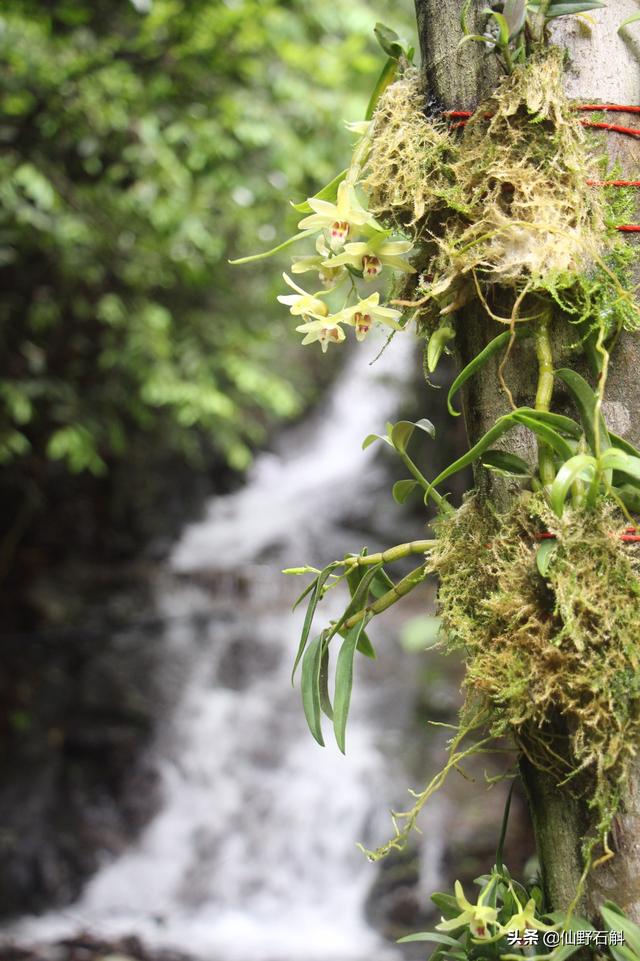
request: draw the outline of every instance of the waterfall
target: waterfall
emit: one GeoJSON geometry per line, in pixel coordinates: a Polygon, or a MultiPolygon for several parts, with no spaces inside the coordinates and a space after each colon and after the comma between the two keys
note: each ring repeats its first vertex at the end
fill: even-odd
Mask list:
{"type": "MultiPolygon", "coordinates": [[[[329,730],[325,749],[315,744],[304,725],[298,688],[291,688],[290,671],[304,612],[291,613],[291,600],[306,582],[280,575],[282,566],[325,562],[363,544],[358,528],[373,498],[390,484],[375,458],[376,448],[360,449],[365,434],[380,431],[396,411],[414,359],[408,336],[398,336],[375,364],[369,365],[381,345],[368,342],[352,352],[323,405],[302,423],[285,431],[276,450],[259,456],[242,490],[211,501],[202,520],[187,526],[155,582],[156,605],[167,626],[159,643],[163,672],[174,695],[172,708],[159,720],[153,755],[162,780],[162,808],[130,850],[105,865],[88,884],[81,899],[68,910],[20,922],[15,932],[23,939],[40,940],[65,935],[81,926],[106,936],[133,932],[151,944],[174,947],[210,961],[354,961],[397,957],[395,948],[383,942],[364,920],[363,904],[377,871],[356,847],[356,842],[379,843],[387,838],[389,809],[399,793],[392,776],[400,762],[394,761],[412,698],[394,672],[393,642],[377,624],[370,634],[386,652],[382,664],[358,664],[345,758],[335,746],[329,730]]],[[[339,614],[341,597],[321,617],[339,614]]],[[[400,528],[403,522],[399,507],[393,521],[400,528]]]]}

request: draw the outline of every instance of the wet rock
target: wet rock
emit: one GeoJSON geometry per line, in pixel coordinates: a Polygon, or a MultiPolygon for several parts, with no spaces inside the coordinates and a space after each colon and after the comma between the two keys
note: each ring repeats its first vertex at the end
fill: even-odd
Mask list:
{"type": "Polygon", "coordinates": [[[156,775],[147,753],[159,699],[154,667],[158,653],[158,633],[117,632],[107,620],[100,629],[52,631],[3,638],[0,680],[0,770],[0,916],[7,916],[71,902],[105,857],[119,853],[133,840],[158,806],[156,775]]]}
{"type": "Polygon", "coordinates": [[[12,944],[0,945],[0,961],[194,961],[191,957],[180,952],[162,950],[158,951],[147,947],[135,936],[129,936],[113,942],[103,940],[86,933],[82,933],[72,938],[65,939],[54,944],[42,945],[30,947],[12,944]]]}

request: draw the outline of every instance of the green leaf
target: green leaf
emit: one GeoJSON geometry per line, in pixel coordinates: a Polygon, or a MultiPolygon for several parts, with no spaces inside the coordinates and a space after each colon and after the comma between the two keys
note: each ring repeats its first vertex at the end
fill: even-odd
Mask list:
{"type": "Polygon", "coordinates": [[[418,486],[417,481],[410,479],[406,479],[395,482],[392,489],[393,499],[399,504],[404,504],[407,499],[416,487],[418,486]]]}
{"type": "Polygon", "coordinates": [[[322,633],[310,643],[305,653],[302,661],[301,682],[302,701],[304,714],[310,731],[315,739],[320,745],[324,746],[321,723],[320,677],[324,647],[324,636],[322,633]]]}
{"type": "Polygon", "coordinates": [[[600,457],[599,466],[604,470],[615,470],[628,475],[636,480],[640,480],[640,458],[629,455],[620,450],[614,448],[610,448],[600,457]]]}
{"type": "Polygon", "coordinates": [[[548,8],[545,17],[546,21],[566,15],[572,15],[596,9],[605,7],[605,3],[599,2],[595,0],[576,0],[576,2],[568,2],[553,4],[548,8]]]}
{"type": "Polygon", "coordinates": [[[291,608],[294,612],[301,602],[309,593],[314,587],[316,582],[317,578],[309,583],[298,597],[291,608]]]}
{"type": "Polygon", "coordinates": [[[366,619],[362,618],[347,634],[340,649],[336,666],[336,672],[334,702],[334,715],[333,722],[336,741],[341,752],[345,754],[345,736],[353,682],[353,665],[355,653],[359,638],[365,625],[366,619]]]}
{"type": "Polygon", "coordinates": [[[529,408],[520,408],[511,413],[500,417],[493,426],[472,448],[439,474],[431,483],[425,494],[425,502],[430,493],[431,489],[441,483],[449,477],[475,462],[493,445],[496,440],[518,424],[523,424],[554,449],[564,460],[573,457],[573,451],[567,442],[559,433],[542,421],[537,412],[529,408]]]}
{"type": "Polygon", "coordinates": [[[377,22],[374,27],[374,33],[379,44],[387,56],[396,60],[404,54],[404,47],[398,34],[392,29],[380,22],[377,22]]]}
{"type": "Polygon", "coordinates": [[[330,699],[328,687],[329,647],[326,644],[322,653],[319,676],[319,685],[320,707],[324,714],[331,720],[333,720],[333,711],[330,699]]]}
{"type": "Polygon", "coordinates": [[[635,22],[640,21],[640,12],[638,12],[625,19],[618,28],[618,33],[630,24],[635,22]]]}
{"type": "Polygon", "coordinates": [[[427,419],[423,417],[420,421],[412,422],[403,420],[396,423],[391,429],[390,435],[392,445],[401,453],[406,453],[406,448],[416,428],[422,430],[427,433],[433,438],[435,438],[435,426],[427,419]]]}
{"type": "Polygon", "coordinates": [[[509,25],[504,15],[489,8],[485,8],[482,13],[489,15],[494,18],[498,26],[499,33],[498,38],[498,45],[505,48],[509,42],[509,33],[510,35],[509,25]]]}
{"type": "Polygon", "coordinates": [[[370,659],[375,660],[376,658],[376,652],[366,632],[363,630],[360,635],[357,645],[357,651],[370,659]]]}
{"type": "MultiPolygon", "coordinates": [[[[461,413],[452,407],[452,399],[458,390],[496,353],[508,344],[511,337],[511,331],[505,331],[494,338],[455,378],[448,392],[447,403],[449,413],[456,417],[461,413]]],[[[517,328],[516,333],[516,339],[531,336],[531,331],[526,328],[517,328]]]]}
{"type": "Polygon", "coordinates": [[[443,325],[434,332],[429,339],[427,349],[427,369],[429,373],[433,373],[436,369],[443,351],[448,343],[455,338],[455,332],[454,328],[448,325],[443,325]]]}
{"type": "Polygon", "coordinates": [[[616,484],[616,494],[622,501],[629,510],[635,513],[640,513],[640,490],[637,486],[624,484],[622,485],[616,484]]]}
{"type": "Polygon", "coordinates": [[[367,604],[369,591],[371,590],[372,581],[377,577],[382,567],[382,562],[368,568],[359,581],[351,599],[347,607],[341,617],[332,626],[328,634],[329,641],[335,634],[340,633],[343,626],[348,619],[353,615],[364,608],[367,604]]]}
{"type": "Polygon", "coordinates": [[[521,477],[532,477],[532,469],[523,459],[512,453],[496,449],[492,449],[485,452],[482,456],[481,461],[484,466],[489,468],[500,474],[521,477]]]}
{"type": "Polygon", "coordinates": [[[557,547],[557,543],[555,539],[547,538],[541,542],[536,551],[536,566],[541,576],[546,579],[552,559],[557,547]]]}
{"type": "Polygon", "coordinates": [[[240,265],[257,261],[268,258],[285,249],[291,245],[316,233],[316,229],[307,229],[289,238],[285,241],[270,250],[253,255],[228,261],[231,265],[240,265]]]}
{"type": "MultiPolygon", "coordinates": [[[[316,194],[311,199],[323,200],[332,202],[336,201],[338,188],[340,184],[346,177],[349,168],[345,168],[316,194]]],[[[307,200],[297,203],[291,202],[291,206],[297,211],[304,214],[312,213],[313,209],[307,200]]]]}
{"type": "Polygon", "coordinates": [[[450,894],[442,892],[434,892],[429,896],[432,901],[441,912],[446,921],[460,914],[460,907],[455,897],[450,894]]]}
{"type": "MultiPolygon", "coordinates": [[[[446,935],[435,932],[418,932],[398,939],[397,943],[405,943],[423,941],[444,944],[453,947],[461,947],[460,942],[446,935]]],[[[458,906],[457,912],[459,915],[460,911],[458,906]]],[[[460,926],[463,927],[463,921],[460,926]]]]}
{"type": "MultiPolygon", "coordinates": [[[[601,916],[608,930],[621,930],[624,935],[625,946],[636,956],[640,956],[640,926],[627,917],[617,905],[610,901],[606,901],[600,909],[601,916]]],[[[613,946],[609,949],[613,952],[613,946]]]]}
{"type": "Polygon", "coordinates": [[[406,452],[406,448],[413,433],[415,428],[413,423],[408,421],[398,421],[393,427],[391,433],[391,441],[396,450],[402,453],[406,452]]]}
{"type": "MultiPolygon", "coordinates": [[[[592,452],[596,454],[595,443],[596,431],[595,427],[596,423],[595,412],[597,397],[596,393],[582,376],[573,370],[565,368],[555,371],[555,376],[563,382],[569,391],[576,407],[587,441],[592,452]]],[[[599,427],[600,453],[611,446],[607,428],[601,413],[598,422],[599,427]]]]}
{"type": "Polygon", "coordinates": [[[538,411],[532,408],[528,408],[522,407],[519,411],[534,419],[541,423],[552,427],[559,433],[575,440],[580,440],[583,435],[583,431],[579,424],[571,418],[549,411],[538,411]]]}
{"type": "Polygon", "coordinates": [[[586,454],[578,454],[566,461],[560,469],[551,487],[550,498],[552,508],[558,517],[562,516],[565,502],[571,486],[577,480],[585,480],[591,482],[595,476],[597,465],[595,458],[586,454]]]}
{"type": "Polygon", "coordinates": [[[389,436],[376,434],[369,434],[364,440],[362,444],[362,449],[365,450],[374,443],[379,440],[380,440],[386,443],[390,446],[393,446],[392,442],[389,436]]]}
{"type": "Polygon", "coordinates": [[[573,450],[564,438],[553,428],[536,416],[537,412],[525,413],[522,410],[513,412],[513,419],[517,422],[527,427],[552,448],[563,460],[567,460],[573,456],[573,450]]]}
{"type": "Polygon", "coordinates": [[[489,37],[484,35],[472,34],[466,34],[459,42],[457,46],[459,48],[469,41],[480,42],[490,47],[495,51],[496,43],[489,37]]]}
{"type": "Polygon", "coordinates": [[[292,671],[292,684],[297,667],[305,649],[311,628],[317,605],[322,595],[322,590],[327,580],[337,564],[334,562],[324,568],[313,583],[310,600],[306,612],[301,636],[292,671]]]}
{"type": "Polygon", "coordinates": [[[504,16],[509,28],[509,38],[510,40],[517,36],[524,27],[526,16],[526,0],[505,0],[503,11],[504,16]]]}
{"type": "Polygon", "coordinates": [[[609,438],[613,447],[619,449],[632,456],[640,457],[640,451],[635,446],[625,439],[609,431],[609,438]]]}
{"type": "Polygon", "coordinates": [[[382,94],[386,89],[395,79],[398,67],[398,62],[396,58],[390,57],[385,63],[373,89],[365,114],[365,120],[371,120],[375,111],[375,108],[382,94]]]}

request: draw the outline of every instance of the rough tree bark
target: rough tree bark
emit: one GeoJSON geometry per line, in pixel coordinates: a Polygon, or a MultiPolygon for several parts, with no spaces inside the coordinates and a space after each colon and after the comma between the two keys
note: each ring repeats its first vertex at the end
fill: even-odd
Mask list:
{"type": "MultiPolygon", "coordinates": [[[[591,28],[575,19],[558,21],[552,32],[553,41],[569,50],[566,90],[571,97],[585,101],[640,105],[640,30],[634,25],[622,39],[616,32],[622,20],[638,11],[637,0],[609,0],[606,10],[594,11],[595,26],[591,28]]],[[[491,91],[499,75],[494,56],[487,56],[479,44],[469,43],[458,49],[461,32],[459,21],[461,0],[415,0],[423,67],[429,93],[446,109],[472,109],[491,91]]],[[[591,824],[588,809],[547,777],[524,763],[522,773],[529,798],[547,895],[553,908],[566,908],[573,898],[582,870],[580,840],[591,824]]],[[[594,871],[588,881],[582,911],[594,918],[603,899],[612,898],[634,919],[640,922],[640,760],[630,776],[612,840],[616,857],[594,871]]],[[[640,445],[640,336],[624,334],[612,356],[604,413],[612,429],[640,445]]],[[[480,377],[471,380],[463,400],[469,442],[474,443],[509,406],[498,385],[497,362],[480,377]]],[[[517,404],[529,404],[535,393],[535,363],[529,343],[518,344],[505,374],[517,404]]],[[[460,362],[465,365],[495,334],[485,314],[467,308],[458,326],[460,362]]],[[[638,179],[640,163],[640,144],[632,138],[607,135],[606,148],[611,158],[617,158],[629,179],[638,179]]],[[[476,479],[480,493],[504,504],[513,492],[479,473],[476,479]]],[[[525,433],[513,432],[506,437],[505,448],[525,455],[530,444],[525,433]]],[[[553,351],[558,355],[561,346],[556,340],[553,351]]],[[[472,17],[487,4],[482,0],[472,17]]]]}

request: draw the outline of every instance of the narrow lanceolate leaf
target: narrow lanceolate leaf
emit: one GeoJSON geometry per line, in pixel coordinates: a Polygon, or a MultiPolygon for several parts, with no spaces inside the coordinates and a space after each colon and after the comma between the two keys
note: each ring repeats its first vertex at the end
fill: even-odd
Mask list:
{"type": "Polygon", "coordinates": [[[638,12],[625,19],[618,28],[618,33],[624,28],[635,22],[640,21],[640,12],[638,12]]]}
{"type": "Polygon", "coordinates": [[[352,598],[340,619],[333,625],[327,635],[329,641],[335,634],[340,632],[343,625],[351,616],[366,607],[370,589],[372,583],[379,573],[382,567],[382,562],[367,569],[366,573],[362,577],[354,590],[352,598]]]}
{"type": "MultiPolygon", "coordinates": [[[[338,188],[340,184],[345,178],[349,168],[345,168],[316,194],[310,199],[324,200],[330,202],[334,202],[337,197],[338,188]]],[[[304,214],[313,212],[313,208],[309,204],[308,200],[298,203],[291,203],[291,206],[297,211],[304,214]]]]}
{"type": "Polygon", "coordinates": [[[536,566],[541,576],[546,579],[550,565],[557,548],[557,542],[553,539],[546,539],[538,546],[536,553],[536,566]]]}
{"type": "Polygon", "coordinates": [[[555,371],[555,375],[563,382],[569,391],[576,407],[587,441],[592,452],[596,454],[596,422],[598,426],[599,442],[599,452],[603,452],[611,446],[610,440],[605,422],[602,414],[596,419],[596,410],[597,396],[595,392],[584,378],[573,370],[564,368],[555,371]]]}
{"type": "Polygon", "coordinates": [[[640,458],[632,456],[614,448],[609,448],[601,457],[599,463],[602,470],[613,470],[618,471],[629,476],[635,480],[640,480],[640,458]]]}
{"type": "Polygon", "coordinates": [[[333,720],[333,711],[330,699],[328,686],[329,652],[329,648],[327,644],[322,652],[319,676],[319,685],[320,707],[324,714],[331,720],[333,720]]]}
{"type": "Polygon", "coordinates": [[[628,454],[635,457],[640,457],[640,451],[635,446],[625,439],[609,431],[609,437],[613,447],[619,449],[628,454]]]}
{"type": "Polygon", "coordinates": [[[518,423],[522,424],[535,433],[538,438],[546,443],[564,460],[569,459],[574,454],[573,450],[566,440],[554,429],[534,416],[516,411],[513,414],[513,419],[518,423]]]}
{"type": "Polygon", "coordinates": [[[532,476],[532,469],[523,459],[512,453],[496,449],[486,451],[481,458],[482,465],[503,475],[508,475],[523,478],[532,476]]]}
{"type": "Polygon", "coordinates": [[[292,611],[295,611],[304,598],[312,591],[316,582],[316,578],[307,585],[303,591],[298,597],[294,603],[292,607],[292,611]]]}
{"type": "Polygon", "coordinates": [[[399,480],[393,485],[392,492],[393,499],[399,504],[404,504],[407,499],[413,491],[418,486],[417,481],[411,479],[399,480]]]}
{"type": "Polygon", "coordinates": [[[491,429],[466,453],[443,471],[434,479],[425,493],[425,502],[432,489],[454,474],[472,464],[491,448],[495,441],[518,424],[526,426],[542,440],[547,443],[565,460],[572,457],[573,451],[569,444],[560,434],[537,417],[537,412],[527,408],[521,408],[499,418],[491,429]]]}
{"type": "MultiPolygon", "coordinates": [[[[460,947],[460,943],[451,937],[437,932],[418,932],[398,939],[398,943],[405,943],[422,941],[443,944],[453,947],[460,947]]],[[[458,911],[459,914],[459,906],[458,911]]]]}
{"type": "Polygon", "coordinates": [[[640,927],[625,915],[619,907],[612,902],[608,901],[600,908],[600,912],[608,930],[613,930],[622,931],[624,936],[625,946],[638,957],[640,957],[640,927]]]}
{"type": "Polygon", "coordinates": [[[321,711],[320,678],[325,639],[322,633],[310,643],[305,653],[302,661],[301,682],[301,689],[303,710],[310,732],[320,745],[324,746],[321,723],[321,711]]]}
{"type": "Polygon", "coordinates": [[[375,108],[382,94],[385,90],[395,79],[398,67],[398,60],[393,57],[389,57],[383,67],[372,92],[365,114],[365,120],[371,120],[375,111],[375,108]]]}
{"type": "Polygon", "coordinates": [[[547,10],[545,17],[546,21],[556,18],[567,15],[573,15],[604,7],[604,3],[593,0],[577,0],[577,2],[568,2],[552,4],[547,10]]]}
{"type": "MultiPolygon", "coordinates": [[[[455,410],[452,405],[452,400],[455,395],[473,375],[479,371],[492,356],[507,346],[511,337],[511,331],[505,331],[493,339],[458,375],[454,380],[448,392],[447,403],[449,413],[455,416],[459,416],[460,412],[455,410]]],[[[531,331],[525,328],[518,328],[515,335],[519,339],[531,335],[531,331]]]]}
{"type": "Polygon", "coordinates": [[[285,249],[291,245],[316,233],[315,229],[310,229],[301,232],[289,238],[285,241],[271,249],[260,253],[229,261],[233,265],[240,265],[265,259],[285,249]]]}
{"type": "Polygon", "coordinates": [[[594,457],[584,454],[580,454],[571,458],[564,463],[558,472],[551,487],[550,498],[552,508],[557,516],[561,517],[564,509],[565,502],[572,484],[577,480],[593,481],[597,467],[597,462],[594,457]]]}
{"type": "Polygon", "coordinates": [[[495,11],[490,8],[487,8],[481,12],[488,14],[493,17],[497,24],[499,33],[498,42],[501,47],[507,46],[509,41],[509,25],[506,19],[502,14],[495,11]]]}
{"type": "Polygon", "coordinates": [[[318,602],[321,598],[323,589],[326,582],[337,564],[334,562],[323,569],[314,582],[303,625],[302,632],[292,671],[292,684],[297,667],[304,652],[308,639],[318,602]]]}
{"type": "Polygon", "coordinates": [[[533,408],[521,407],[518,412],[543,424],[545,424],[555,429],[560,434],[575,440],[580,440],[583,435],[583,431],[580,425],[573,419],[563,415],[548,411],[538,411],[533,408]]]}
{"type": "Polygon", "coordinates": [[[358,641],[367,619],[362,618],[347,634],[340,649],[336,666],[336,672],[334,702],[334,715],[333,719],[336,741],[341,752],[345,754],[345,736],[353,682],[353,664],[358,641]]]}

